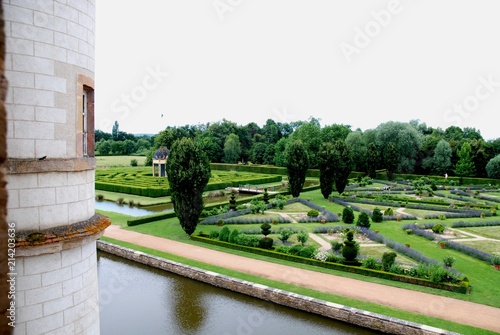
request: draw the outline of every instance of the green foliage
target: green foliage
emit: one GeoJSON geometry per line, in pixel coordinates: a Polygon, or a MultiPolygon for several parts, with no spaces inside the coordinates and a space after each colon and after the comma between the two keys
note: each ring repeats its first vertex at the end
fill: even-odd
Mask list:
{"type": "Polygon", "coordinates": [[[265,237],[271,233],[271,225],[269,223],[265,223],[260,226],[261,230],[261,232],[265,237]]]}
{"type": "Polygon", "coordinates": [[[317,217],[319,216],[319,212],[317,210],[313,209],[312,209],[308,211],[307,214],[308,217],[317,217]]]}
{"type": "Polygon", "coordinates": [[[297,234],[297,240],[303,245],[308,241],[309,237],[307,231],[303,230],[297,234]]]}
{"type": "Polygon", "coordinates": [[[267,187],[264,188],[263,199],[264,203],[267,204],[269,203],[269,195],[267,187]]]}
{"type": "Polygon", "coordinates": [[[268,237],[265,237],[259,240],[259,248],[266,249],[272,249],[273,243],[273,239],[268,237]]]}
{"type": "Polygon", "coordinates": [[[368,214],[364,212],[363,212],[359,214],[358,219],[356,225],[361,227],[370,228],[371,224],[370,225],[370,220],[368,214]]]}
{"type": "Polygon", "coordinates": [[[379,163],[380,156],[380,152],[379,148],[374,142],[370,142],[367,147],[366,167],[366,171],[369,177],[374,178],[376,177],[376,169],[379,163]]]}
{"type": "Polygon", "coordinates": [[[133,159],[130,161],[130,165],[133,167],[137,167],[138,166],[138,162],[137,159],[133,159]]]}
{"type": "Polygon", "coordinates": [[[254,247],[258,247],[261,239],[259,237],[252,235],[240,234],[236,237],[235,242],[236,244],[244,246],[254,247]]]}
{"type": "Polygon", "coordinates": [[[372,213],[372,214],[371,218],[373,222],[382,222],[383,220],[383,215],[379,208],[375,208],[372,213]]]}
{"type": "Polygon", "coordinates": [[[432,228],[432,231],[436,234],[442,234],[444,232],[445,228],[442,224],[438,223],[439,224],[435,224],[432,228]]]}
{"type": "Polygon", "coordinates": [[[451,168],[452,164],[451,160],[452,156],[452,150],[450,145],[445,139],[441,139],[437,144],[434,150],[433,163],[433,171],[440,175],[444,175],[451,168]]]}
{"type": "Polygon", "coordinates": [[[347,206],[348,207],[344,207],[342,214],[342,221],[345,223],[350,224],[354,222],[354,213],[351,207],[347,206]]]}
{"type": "Polygon", "coordinates": [[[267,206],[264,201],[255,199],[250,202],[251,206],[250,205],[251,213],[254,214],[260,213],[264,214],[267,209],[267,206]]]}
{"type": "Polygon", "coordinates": [[[389,207],[390,208],[388,208],[384,211],[384,215],[389,215],[387,216],[394,215],[394,213],[393,209],[389,207]]]}
{"type": "Polygon", "coordinates": [[[444,256],[443,259],[443,264],[447,267],[452,267],[454,263],[457,260],[454,257],[450,256],[444,256]]]}
{"type": "Polygon", "coordinates": [[[364,268],[372,269],[376,270],[380,270],[381,269],[381,265],[378,262],[376,258],[372,257],[367,257],[363,262],[361,266],[364,268]]]}
{"type": "Polygon", "coordinates": [[[382,267],[384,270],[385,271],[389,271],[389,270],[394,263],[397,256],[398,255],[394,252],[385,252],[382,257],[382,267]]]}
{"type": "Polygon", "coordinates": [[[239,233],[237,229],[233,229],[230,234],[228,240],[229,243],[233,243],[237,240],[236,239],[239,234],[239,233]]]}
{"type": "Polygon", "coordinates": [[[349,150],[347,146],[343,140],[339,140],[334,143],[333,148],[333,157],[332,155],[333,163],[332,167],[333,171],[333,178],[336,190],[339,194],[342,194],[348,182],[348,178],[350,173],[352,169],[352,163],[350,154],[349,150]]]}
{"type": "Polygon", "coordinates": [[[486,171],[489,178],[493,178],[500,179],[500,154],[493,158],[487,163],[486,167],[486,171]]]}
{"type": "Polygon", "coordinates": [[[346,234],[346,239],[342,248],[342,256],[344,257],[346,261],[354,261],[356,258],[358,254],[359,250],[359,245],[354,240],[354,231],[350,230],[348,230],[346,234]]]}
{"type": "Polygon", "coordinates": [[[219,240],[224,242],[228,242],[230,234],[231,233],[229,228],[226,226],[224,226],[220,231],[218,237],[219,240]]]}
{"type": "Polygon", "coordinates": [[[170,185],[171,193],[171,198],[175,212],[184,231],[190,236],[195,230],[202,210],[203,210],[203,191],[209,180],[211,172],[208,157],[192,139],[184,138],[174,142],[166,164],[167,177],[170,185]]]}
{"type": "Polygon", "coordinates": [[[306,258],[313,258],[317,252],[316,248],[313,246],[303,246],[299,253],[299,256],[306,258]]]}
{"type": "Polygon", "coordinates": [[[235,163],[238,161],[242,151],[239,138],[236,134],[229,134],[226,139],[224,145],[224,162],[229,163],[235,163]]]}
{"type": "Polygon", "coordinates": [[[307,171],[309,164],[309,157],[305,147],[301,140],[295,140],[287,147],[286,156],[286,164],[290,191],[293,197],[297,197],[299,196],[304,184],[307,171]]]}
{"type": "Polygon", "coordinates": [[[334,175],[335,171],[334,170],[335,161],[334,163],[334,146],[331,142],[322,143],[318,156],[320,175],[320,183],[321,193],[326,200],[333,191],[334,175]]]}
{"type": "Polygon", "coordinates": [[[340,252],[343,246],[343,243],[333,240],[335,241],[331,241],[330,243],[332,247],[332,250],[335,252],[340,252]]]}
{"type": "Polygon", "coordinates": [[[237,209],[236,202],[236,193],[233,189],[233,191],[231,191],[229,203],[230,207],[230,210],[235,211],[237,209]]]}
{"type": "Polygon", "coordinates": [[[284,243],[288,241],[289,237],[291,237],[292,236],[294,232],[286,227],[279,232],[278,239],[284,243]]]}
{"type": "Polygon", "coordinates": [[[219,232],[214,230],[212,230],[211,232],[210,230],[209,237],[211,239],[218,239],[219,235],[219,232]]]}
{"type": "Polygon", "coordinates": [[[397,149],[395,144],[391,142],[388,145],[383,153],[384,160],[386,169],[387,169],[387,177],[388,181],[393,179],[393,175],[397,168],[400,157],[397,149]]]}
{"type": "Polygon", "coordinates": [[[476,170],[473,161],[471,157],[471,147],[469,142],[464,142],[461,147],[457,152],[459,159],[455,167],[454,173],[458,176],[466,177],[467,176],[472,177],[476,175],[476,170]]]}

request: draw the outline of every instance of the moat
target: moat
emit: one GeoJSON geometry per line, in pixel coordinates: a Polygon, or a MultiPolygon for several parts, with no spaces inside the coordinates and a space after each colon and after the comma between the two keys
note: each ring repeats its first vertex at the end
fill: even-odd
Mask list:
{"type": "Polygon", "coordinates": [[[236,334],[240,335],[261,334],[332,334],[336,335],[351,334],[373,334],[377,332],[319,316],[285,307],[222,289],[137,263],[102,252],[98,252],[98,266],[101,334],[146,334],[207,335],[212,334],[223,335],[236,334]]]}

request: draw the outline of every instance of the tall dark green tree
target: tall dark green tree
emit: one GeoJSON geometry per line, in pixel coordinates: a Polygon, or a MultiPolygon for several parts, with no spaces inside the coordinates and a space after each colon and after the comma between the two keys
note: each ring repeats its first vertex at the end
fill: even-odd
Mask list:
{"type": "Polygon", "coordinates": [[[392,180],[393,179],[393,175],[397,168],[399,161],[399,153],[397,149],[395,143],[391,142],[387,145],[386,149],[383,154],[384,161],[387,172],[387,176],[388,180],[392,180]]]}
{"type": "Polygon", "coordinates": [[[352,169],[352,162],[349,150],[344,140],[337,140],[333,145],[333,164],[332,168],[334,172],[333,177],[336,189],[339,194],[342,194],[348,182],[348,177],[352,169]]]}
{"type": "Polygon", "coordinates": [[[211,172],[209,159],[197,143],[193,139],[183,138],[173,143],[166,165],[167,176],[171,191],[171,197],[175,212],[184,231],[189,235],[195,231],[200,213],[203,209],[203,202],[202,193],[209,180],[211,172]]]}
{"type": "Polygon", "coordinates": [[[224,162],[226,163],[230,163],[234,164],[238,161],[241,154],[241,147],[240,143],[239,138],[236,134],[229,134],[226,139],[224,145],[224,162]]]}
{"type": "Polygon", "coordinates": [[[309,158],[308,153],[302,141],[300,140],[295,140],[287,147],[286,156],[286,164],[289,182],[289,186],[291,193],[294,198],[299,196],[304,184],[306,175],[309,165],[309,158]]]}
{"type": "Polygon", "coordinates": [[[117,140],[118,139],[119,129],[119,125],[118,121],[115,121],[112,128],[112,136],[113,140],[117,140]]]}
{"type": "Polygon", "coordinates": [[[380,154],[379,150],[377,146],[374,142],[370,142],[367,146],[366,163],[366,171],[369,177],[374,178],[376,177],[376,170],[379,164],[380,158],[380,154]]]}
{"type": "Polygon", "coordinates": [[[335,166],[334,157],[334,146],[332,142],[327,142],[321,144],[318,156],[320,176],[320,184],[321,192],[326,200],[333,190],[334,176],[334,164],[335,166]]]}

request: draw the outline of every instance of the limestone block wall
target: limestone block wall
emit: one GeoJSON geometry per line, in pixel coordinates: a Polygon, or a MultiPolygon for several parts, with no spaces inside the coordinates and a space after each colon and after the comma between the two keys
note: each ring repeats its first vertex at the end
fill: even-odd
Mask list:
{"type": "Polygon", "coordinates": [[[99,320],[96,246],[94,241],[87,243],[83,243],[78,247],[58,252],[31,257],[17,257],[16,268],[18,274],[16,298],[17,308],[15,335],[58,334],[99,334],[99,320]]]}
{"type": "Polygon", "coordinates": [[[88,170],[77,172],[58,172],[23,174],[14,174],[9,176],[8,190],[9,194],[8,202],[9,214],[9,220],[19,223],[23,230],[44,230],[52,227],[70,224],[86,220],[94,215],[94,170],[88,170]]]}
{"type": "MultiPolygon", "coordinates": [[[[94,0],[52,1],[3,0],[5,16],[5,33],[7,42],[6,69],[5,75],[9,81],[9,88],[7,96],[7,106],[9,158],[18,158],[33,159],[45,156],[53,158],[75,157],[79,153],[76,144],[81,133],[78,110],[80,100],[78,82],[79,74],[93,78],[94,66],[95,24],[95,4],[94,0]]],[[[93,87],[91,78],[89,82],[83,83],[93,87]]]]}

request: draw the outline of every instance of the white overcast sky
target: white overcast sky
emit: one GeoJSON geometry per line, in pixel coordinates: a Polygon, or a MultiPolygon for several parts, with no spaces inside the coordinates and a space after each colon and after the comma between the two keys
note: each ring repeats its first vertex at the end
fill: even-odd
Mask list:
{"type": "Polygon", "coordinates": [[[320,119],[323,126],[335,123],[351,125],[352,129],[371,129],[384,122],[418,119],[429,126],[445,128],[452,125],[478,128],[486,140],[499,137],[500,87],[500,0],[402,0],[398,1],[360,0],[140,0],[97,0],[96,30],[96,128],[110,132],[112,123],[117,119],[121,130],[132,133],[156,133],[168,126],[178,126],[220,121],[224,118],[242,125],[254,122],[261,126],[270,118],[280,122],[306,120],[312,116],[320,119]]]}

